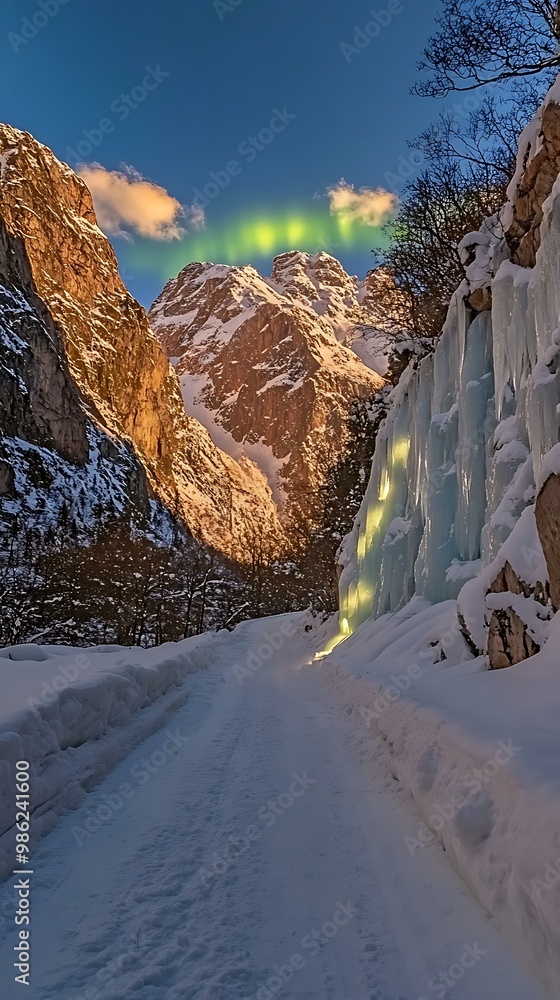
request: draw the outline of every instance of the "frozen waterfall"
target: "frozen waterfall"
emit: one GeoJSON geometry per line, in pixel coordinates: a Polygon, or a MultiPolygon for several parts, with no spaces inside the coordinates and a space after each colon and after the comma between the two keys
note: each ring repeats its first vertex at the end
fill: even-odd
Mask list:
{"type": "Polygon", "coordinates": [[[486,222],[479,234],[470,234],[461,245],[466,260],[475,253],[465,281],[454,295],[441,339],[434,353],[406,372],[393,393],[391,409],[379,433],[369,484],[352,533],[345,540],[341,549],[340,616],[342,633],[352,632],[367,618],[396,610],[417,594],[435,603],[457,597],[466,581],[478,575],[494,558],[528,504],[532,503],[543,457],[558,442],[560,275],[560,187],[557,181],[541,227],[542,243],[533,270],[512,264],[507,258],[503,221],[508,206],[500,216],[486,222]],[[475,283],[492,285],[492,310],[474,315],[467,301],[475,283]]]}

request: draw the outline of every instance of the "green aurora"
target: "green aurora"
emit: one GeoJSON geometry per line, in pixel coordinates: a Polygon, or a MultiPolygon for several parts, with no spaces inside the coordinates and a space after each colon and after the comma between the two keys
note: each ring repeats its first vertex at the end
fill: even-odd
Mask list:
{"type": "Polygon", "coordinates": [[[272,214],[264,211],[251,216],[225,221],[222,225],[186,234],[181,241],[154,246],[153,242],[142,241],[130,246],[127,255],[132,266],[140,271],[156,271],[164,282],[175,276],[187,263],[196,261],[242,265],[256,260],[265,260],[292,249],[313,253],[323,250],[335,256],[348,251],[364,253],[364,273],[372,263],[369,254],[373,247],[383,246],[386,242],[381,226],[376,228],[332,215],[322,206],[307,211],[289,210],[272,214]]]}

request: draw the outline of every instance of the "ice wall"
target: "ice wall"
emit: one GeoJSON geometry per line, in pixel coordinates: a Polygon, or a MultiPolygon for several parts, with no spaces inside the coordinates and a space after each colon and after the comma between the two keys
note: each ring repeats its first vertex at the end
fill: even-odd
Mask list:
{"type": "Polygon", "coordinates": [[[527,505],[532,503],[543,457],[558,441],[560,322],[560,186],[558,182],[546,204],[536,265],[532,270],[511,264],[504,235],[509,207],[463,241],[468,276],[454,296],[441,339],[434,354],[424,359],[416,370],[408,370],[393,393],[392,408],[380,431],[368,488],[353,530],[341,549],[340,616],[342,633],[353,631],[367,618],[396,610],[416,594],[435,602],[457,597],[463,585],[493,560],[527,505]],[[471,291],[485,283],[492,286],[492,310],[474,315],[467,302],[471,291]]]}

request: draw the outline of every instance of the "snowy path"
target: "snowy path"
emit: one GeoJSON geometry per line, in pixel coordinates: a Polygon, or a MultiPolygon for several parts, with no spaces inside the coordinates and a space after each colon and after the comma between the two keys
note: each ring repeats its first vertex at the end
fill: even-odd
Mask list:
{"type": "Polygon", "coordinates": [[[219,665],[192,678],[190,701],[171,718],[170,732],[189,739],[174,753],[168,734],[160,730],[142,744],[43,843],[34,858],[32,982],[30,989],[12,984],[14,930],[10,921],[4,928],[0,959],[1,997],[25,996],[42,1000],[220,1000],[284,997],[294,1000],[421,1000],[449,996],[456,1000],[543,1000],[545,995],[500,938],[435,847],[411,858],[402,839],[416,833],[418,821],[373,775],[367,747],[356,744],[356,722],[335,705],[319,670],[300,669],[310,657],[301,638],[288,638],[276,656],[240,686],[231,669],[234,662],[242,665],[279,621],[267,621],[239,628],[219,665]],[[101,807],[102,826],[87,837],[84,822],[101,807]]]}

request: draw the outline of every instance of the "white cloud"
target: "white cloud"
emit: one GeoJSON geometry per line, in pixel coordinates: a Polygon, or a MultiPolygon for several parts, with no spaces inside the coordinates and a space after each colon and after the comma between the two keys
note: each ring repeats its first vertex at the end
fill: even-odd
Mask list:
{"type": "Polygon", "coordinates": [[[374,189],[362,187],[357,190],[342,179],[337,185],[328,189],[327,193],[330,199],[330,215],[339,215],[346,221],[353,222],[357,221],[365,225],[375,227],[385,222],[390,216],[396,212],[398,205],[398,196],[382,188],[374,189]]]}
{"type": "Polygon", "coordinates": [[[91,191],[100,228],[109,235],[132,239],[132,233],[148,239],[163,241],[179,239],[187,232],[181,222],[192,228],[202,228],[204,224],[204,211],[195,206],[185,208],[163,188],[142,177],[134,168],[123,165],[122,171],[109,171],[96,162],[82,166],[78,172],[91,191]]]}
{"type": "Polygon", "coordinates": [[[205,228],[205,212],[203,206],[198,204],[194,204],[183,208],[189,230],[200,230],[205,228]]]}

